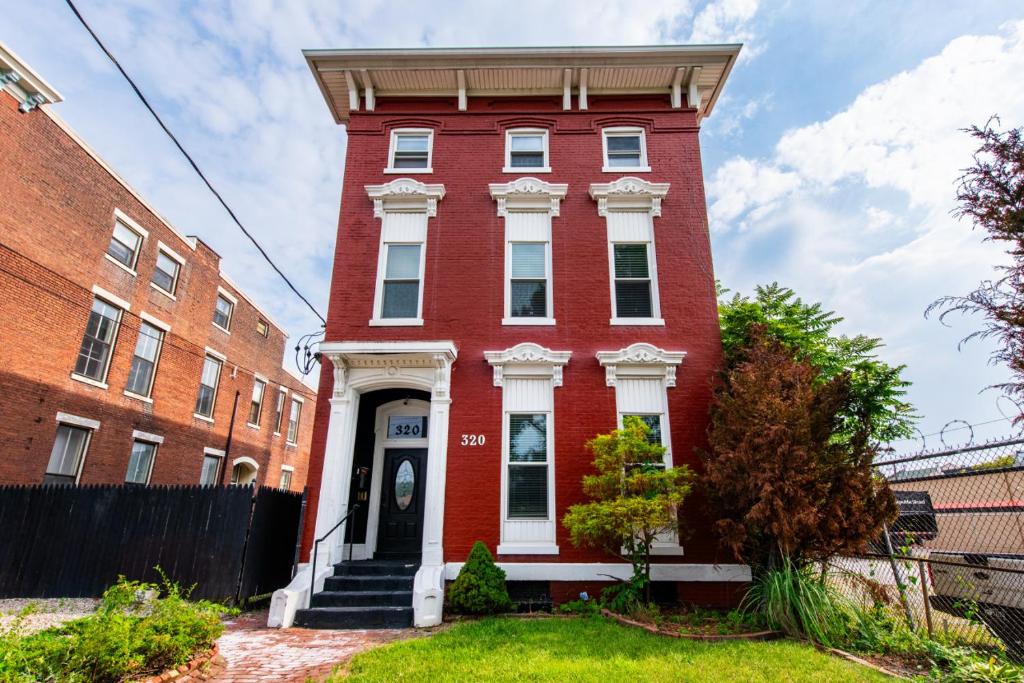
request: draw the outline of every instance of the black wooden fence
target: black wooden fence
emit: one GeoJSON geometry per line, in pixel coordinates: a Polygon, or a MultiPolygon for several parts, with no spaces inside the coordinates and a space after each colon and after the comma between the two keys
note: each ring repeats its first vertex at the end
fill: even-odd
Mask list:
{"type": "Polygon", "coordinates": [[[158,567],[181,586],[195,586],[193,596],[235,603],[283,586],[290,580],[303,496],[267,488],[196,486],[145,487],[116,485],[46,486],[0,486],[0,597],[96,597],[122,575],[134,580],[159,581],[158,567]]]}

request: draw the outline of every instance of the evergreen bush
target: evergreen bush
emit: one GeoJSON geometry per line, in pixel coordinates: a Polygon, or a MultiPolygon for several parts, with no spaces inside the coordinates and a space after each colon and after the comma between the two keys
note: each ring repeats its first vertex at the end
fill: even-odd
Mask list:
{"type": "Polygon", "coordinates": [[[508,593],[505,581],[506,577],[505,572],[496,565],[491,554],[483,542],[477,541],[473,546],[466,562],[461,569],[458,576],[449,588],[448,593],[449,604],[454,611],[465,614],[494,614],[509,611],[513,605],[508,593]]]}

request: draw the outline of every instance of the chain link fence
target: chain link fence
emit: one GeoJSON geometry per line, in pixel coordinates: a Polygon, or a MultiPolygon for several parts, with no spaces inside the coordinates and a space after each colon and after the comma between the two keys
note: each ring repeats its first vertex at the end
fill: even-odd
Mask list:
{"type": "Polygon", "coordinates": [[[876,472],[887,479],[897,498],[901,514],[864,556],[835,558],[828,569],[833,583],[866,608],[886,611],[910,629],[952,645],[967,645],[981,649],[1004,648],[1013,659],[1024,660],[1024,438],[1014,438],[973,446],[883,459],[875,464],[876,472]]]}

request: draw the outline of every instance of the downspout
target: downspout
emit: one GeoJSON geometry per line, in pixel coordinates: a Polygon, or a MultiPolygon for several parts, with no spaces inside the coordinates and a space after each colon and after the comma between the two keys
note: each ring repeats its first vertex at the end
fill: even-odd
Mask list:
{"type": "Polygon", "coordinates": [[[224,485],[224,481],[228,466],[233,432],[237,410],[240,392],[236,389],[231,416],[229,423],[229,428],[225,444],[224,453],[224,460],[220,478],[220,485],[224,485]]]}

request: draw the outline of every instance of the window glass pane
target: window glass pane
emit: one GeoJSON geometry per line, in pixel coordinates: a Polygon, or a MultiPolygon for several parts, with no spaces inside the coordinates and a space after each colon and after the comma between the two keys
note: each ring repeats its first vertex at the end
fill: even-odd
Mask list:
{"type": "Polygon", "coordinates": [[[224,329],[229,329],[230,320],[233,307],[232,303],[222,296],[218,296],[215,307],[214,318],[214,322],[224,329]]]}
{"type": "Polygon", "coordinates": [[[205,357],[196,404],[195,412],[206,417],[211,417],[214,407],[215,394],[221,366],[220,361],[210,357],[205,357]]]}
{"type": "Polygon", "coordinates": [[[522,518],[548,518],[547,466],[510,465],[509,471],[508,515],[509,519],[522,518]]]}
{"type": "Polygon", "coordinates": [[[301,402],[292,400],[288,429],[287,442],[296,443],[297,439],[301,410],[301,402]]]}
{"type": "Polygon", "coordinates": [[[544,156],[542,152],[512,152],[510,156],[511,167],[522,168],[540,168],[544,166],[544,156]]]}
{"type": "Polygon", "coordinates": [[[135,257],[141,238],[137,233],[117,221],[114,227],[111,241],[108,247],[108,253],[113,257],[125,265],[131,267],[134,263],[135,257]]]}
{"type": "Polygon", "coordinates": [[[276,411],[275,433],[280,433],[283,418],[286,395],[285,391],[279,391],[276,411]]]}
{"type": "Polygon", "coordinates": [[[390,244],[388,248],[385,279],[418,279],[420,266],[420,245],[402,245],[390,244]]]}
{"type": "Polygon", "coordinates": [[[412,156],[396,156],[393,165],[394,168],[427,168],[427,157],[424,153],[420,155],[412,156]]]}
{"type": "Polygon", "coordinates": [[[256,328],[258,332],[261,336],[268,337],[269,329],[268,324],[262,320],[258,320],[256,328]]]}
{"type": "Polygon", "coordinates": [[[418,293],[419,283],[415,282],[385,282],[384,287],[382,313],[382,318],[416,318],[418,314],[418,305],[419,297],[418,293]]]}
{"type": "Polygon", "coordinates": [[[216,485],[218,483],[218,475],[221,458],[210,455],[205,455],[204,457],[200,480],[200,485],[216,485]]]}
{"type": "Polygon", "coordinates": [[[262,409],[262,404],[265,387],[263,382],[256,380],[254,384],[249,414],[248,420],[249,424],[259,425],[262,409]]]}
{"type": "Polygon", "coordinates": [[[534,414],[532,415],[510,415],[510,437],[509,458],[510,462],[545,462],[547,454],[546,415],[542,414],[534,414]]]}
{"type": "Polygon", "coordinates": [[[69,477],[73,480],[77,475],[88,437],[89,430],[62,424],[57,427],[57,432],[47,468],[47,474],[69,477]]]}
{"type": "Polygon", "coordinates": [[[546,278],[546,259],[545,255],[546,249],[544,243],[512,243],[511,248],[511,278],[546,278]]]}
{"type": "Polygon", "coordinates": [[[617,152],[635,152],[638,156],[641,148],[639,135],[609,135],[607,138],[607,148],[610,153],[617,152]]]}
{"type": "Polygon", "coordinates": [[[634,417],[638,417],[649,427],[648,442],[654,444],[662,444],[661,431],[661,415],[637,415],[634,417]]]}
{"type": "Polygon", "coordinates": [[[287,470],[283,470],[281,476],[279,488],[283,490],[289,490],[290,488],[292,476],[292,472],[287,470]]]}
{"type": "Polygon", "coordinates": [[[94,300],[81,346],[75,369],[76,373],[98,380],[102,381],[105,376],[112,344],[115,337],[120,317],[120,310],[98,299],[94,300]]]}
{"type": "Polygon", "coordinates": [[[156,362],[158,356],[162,332],[150,324],[142,322],[140,328],[126,389],[130,392],[144,396],[149,396],[156,362]]]}
{"type": "Polygon", "coordinates": [[[648,271],[647,244],[614,244],[615,278],[645,278],[649,277],[648,271]]]}
{"type": "Polygon", "coordinates": [[[640,158],[639,154],[631,155],[614,155],[610,154],[608,160],[608,166],[613,167],[635,167],[640,165],[640,158]]]}
{"type": "Polygon", "coordinates": [[[616,311],[617,317],[649,317],[653,315],[652,311],[650,285],[649,281],[617,281],[615,285],[616,297],[616,311]]]}
{"type": "Polygon", "coordinates": [[[428,149],[428,141],[429,137],[426,135],[409,135],[401,134],[397,136],[396,147],[396,151],[403,152],[411,152],[415,151],[426,152],[428,149]]]}
{"type": "Polygon", "coordinates": [[[546,281],[524,280],[513,280],[510,284],[510,316],[515,317],[547,317],[546,281]]]}
{"type": "Polygon", "coordinates": [[[543,152],[543,135],[538,134],[534,135],[513,135],[510,139],[511,145],[510,149],[514,152],[543,152]]]}
{"type": "Polygon", "coordinates": [[[138,441],[134,441],[125,481],[129,483],[144,484],[148,483],[150,468],[156,449],[154,444],[138,441]]]}
{"type": "Polygon", "coordinates": [[[164,290],[170,293],[174,294],[176,276],[178,272],[179,264],[162,252],[158,254],[156,268],[153,273],[152,282],[164,290]]]}

